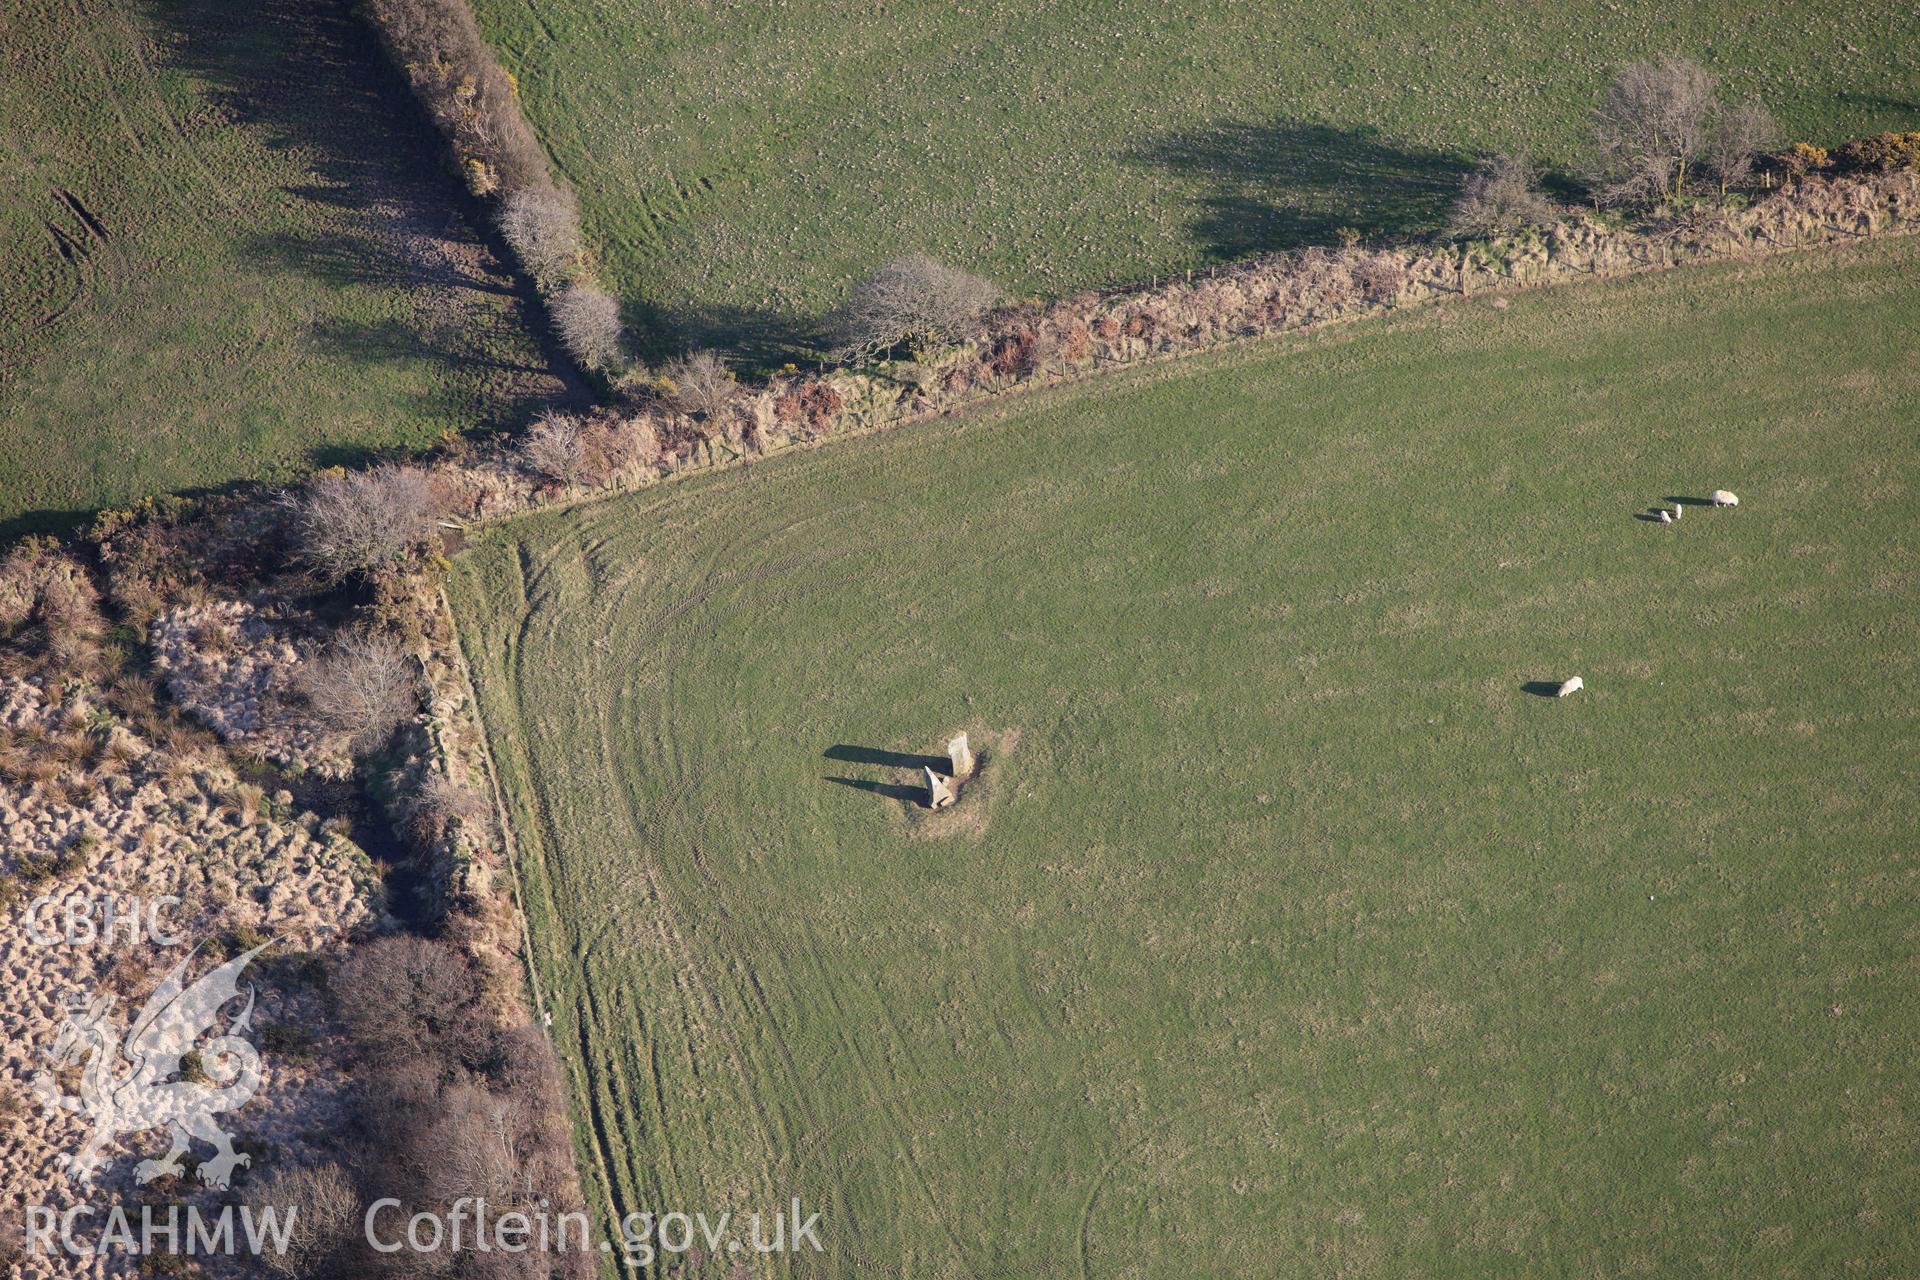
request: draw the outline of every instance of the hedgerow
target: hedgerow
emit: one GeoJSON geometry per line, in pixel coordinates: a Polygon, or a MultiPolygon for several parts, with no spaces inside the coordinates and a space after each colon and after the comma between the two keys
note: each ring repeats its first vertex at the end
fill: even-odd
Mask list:
{"type": "Polygon", "coordinates": [[[576,200],[556,181],[544,152],[521,110],[517,86],[486,43],[467,0],[365,0],[367,11],[384,44],[447,141],[464,182],[476,196],[494,201],[494,221],[519,264],[546,296],[565,347],[587,369],[603,368],[619,360],[622,340],[616,307],[591,279],[576,200]]]}

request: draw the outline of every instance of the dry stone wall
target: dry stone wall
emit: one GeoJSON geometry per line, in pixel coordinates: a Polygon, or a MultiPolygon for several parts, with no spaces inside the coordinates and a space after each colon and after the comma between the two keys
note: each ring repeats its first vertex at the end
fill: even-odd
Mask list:
{"type": "Polygon", "coordinates": [[[1315,250],[1240,264],[1149,288],[1087,294],[1002,310],[967,341],[916,361],[777,378],[745,391],[715,416],[695,417],[659,403],[602,410],[583,433],[585,482],[565,485],[518,461],[510,447],[484,459],[439,464],[440,478],[461,516],[484,520],[608,490],[648,485],[677,473],[710,469],[840,436],[880,430],[960,408],[1011,391],[1266,336],[1319,327],[1433,301],[1852,242],[1920,229],[1920,171],[1904,170],[1800,184],[1764,197],[1750,207],[1653,225],[1618,226],[1586,216],[1570,218],[1542,231],[1495,241],[1372,250],[1315,250]]]}

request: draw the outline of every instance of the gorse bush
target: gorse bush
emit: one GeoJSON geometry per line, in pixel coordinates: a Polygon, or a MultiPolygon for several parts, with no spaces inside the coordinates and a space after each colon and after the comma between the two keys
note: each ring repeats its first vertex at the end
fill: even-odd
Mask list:
{"type": "Polygon", "coordinates": [[[1507,154],[1496,154],[1483,159],[1468,176],[1449,218],[1448,229],[1456,236],[1483,235],[1509,233],[1552,221],[1555,206],[1538,188],[1534,169],[1525,158],[1507,154]]]}
{"type": "Polygon", "coordinates": [[[1002,291],[991,282],[920,254],[911,254],[891,260],[858,281],[832,319],[846,357],[871,356],[905,345],[920,349],[961,338],[1001,301],[1002,291]]]}
{"type": "Polygon", "coordinates": [[[368,10],[391,52],[455,151],[468,184],[478,194],[526,191],[555,191],[544,153],[521,112],[512,81],[497,62],[465,0],[368,0],[368,10]]]}
{"type": "Polygon", "coordinates": [[[1846,172],[1882,171],[1920,167],[1920,131],[1884,133],[1873,137],[1851,141],[1840,148],[1835,158],[1838,167],[1846,172]]]}
{"type": "Polygon", "coordinates": [[[1826,169],[1830,161],[1829,153],[1825,148],[1799,141],[1777,157],[1778,164],[1788,178],[1798,180],[1811,173],[1826,169]]]}

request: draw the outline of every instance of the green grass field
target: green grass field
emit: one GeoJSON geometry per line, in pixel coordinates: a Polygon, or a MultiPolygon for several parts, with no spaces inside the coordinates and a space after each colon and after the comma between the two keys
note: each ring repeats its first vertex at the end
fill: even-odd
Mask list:
{"type": "Polygon", "coordinates": [[[284,476],[386,445],[421,446],[446,431],[523,419],[528,402],[556,388],[523,324],[511,288],[456,217],[458,189],[440,175],[440,147],[345,2],[242,4],[232,0],[10,0],[0,21],[0,536],[69,523],[84,512],[151,493],[284,476]]]}
{"type": "Polygon", "coordinates": [[[629,0],[476,0],[487,33],[520,80],[530,118],[584,201],[590,239],[658,346],[717,340],[762,360],[806,350],[810,325],[856,275],[894,252],[921,250],[986,273],[1017,293],[1052,295],[1304,243],[1329,243],[1342,225],[1373,236],[1428,229],[1439,223],[1473,151],[1523,147],[1562,167],[1578,160],[1588,111],[1615,65],[1673,51],[1699,58],[1738,95],[1759,94],[1797,138],[1831,141],[1882,129],[1920,127],[1920,17],[1908,2],[1868,0],[1844,6],[1624,3],[1593,5],[1447,0],[1374,4],[1249,4],[1234,0],[1075,0],[1040,5],[1009,0],[797,0],[774,4],[642,4],[629,0]]]}
{"type": "Polygon", "coordinates": [[[584,1168],[617,1210],[751,1211],[801,1196],[824,1216],[826,1254],[770,1273],[849,1276],[1905,1276],[1920,1258],[1913,1072],[1920,1036],[1914,969],[1920,764],[1919,412],[1920,244],[1898,242],[1447,306],[1174,365],[488,530],[456,560],[452,592],[517,829],[536,963],[570,1067],[584,1168]],[[963,726],[991,752],[982,782],[943,816],[899,798],[914,757],[963,726]],[[1671,529],[1634,518],[1653,501],[1738,490],[1739,510],[1692,509],[1671,529]],[[1561,702],[1533,690],[1577,672],[1588,691],[1561,702]]]}

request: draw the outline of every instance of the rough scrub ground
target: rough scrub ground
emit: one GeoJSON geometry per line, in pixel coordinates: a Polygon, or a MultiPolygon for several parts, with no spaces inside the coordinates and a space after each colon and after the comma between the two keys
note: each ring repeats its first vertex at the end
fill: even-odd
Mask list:
{"type": "Polygon", "coordinates": [[[459,187],[443,177],[440,145],[344,0],[243,4],[230,0],[10,0],[0,18],[0,536],[70,523],[85,511],[151,494],[300,472],[389,445],[422,446],[446,432],[523,419],[529,402],[556,390],[500,269],[458,217],[459,187]]]}
{"type": "MultiPolygon", "coordinates": [[[[78,685],[0,678],[0,842],[0,984],[8,995],[0,1014],[0,1213],[14,1233],[24,1205],[63,1211],[77,1204],[193,1203],[202,1213],[217,1214],[222,1195],[199,1185],[192,1171],[135,1189],[135,1164],[164,1154],[168,1135],[158,1130],[115,1138],[94,1188],[73,1184],[59,1161],[79,1151],[91,1125],[87,1115],[44,1113],[32,1089],[70,1013],[68,1000],[115,996],[115,1028],[123,1034],[174,966],[193,951],[188,980],[259,942],[279,940],[248,972],[259,1001],[250,1024],[264,1060],[262,1087],[244,1107],[220,1119],[256,1167],[235,1172],[234,1191],[245,1197],[250,1179],[316,1159],[334,1158],[350,1117],[350,1076],[313,963],[372,922],[380,907],[379,883],[363,851],[311,812],[294,814],[287,793],[269,796],[222,765],[149,743],[118,723],[78,685]],[[73,946],[65,943],[65,914],[111,897],[120,912],[167,897],[177,900],[156,918],[181,939],[167,947],[119,928],[108,947],[82,925],[73,946]]],[[[56,1250],[25,1259],[17,1274],[27,1280],[162,1274],[119,1252],[85,1259],[56,1250]]],[[[254,1274],[231,1259],[213,1259],[210,1276],[254,1274]]],[[[59,1093],[78,1093],[78,1073],[67,1067],[54,1074],[59,1093]]],[[[215,1153],[198,1144],[189,1153],[195,1163],[215,1153]]]]}
{"type": "Polygon", "coordinates": [[[659,346],[718,341],[772,364],[809,350],[811,323],[854,276],[892,253],[921,250],[985,273],[1019,294],[1054,295],[1305,243],[1329,244],[1342,225],[1372,237],[1434,227],[1477,148],[1523,147],[1562,167],[1578,159],[1585,115],[1619,62],[1676,51],[1702,60],[1736,95],[1759,94],[1795,136],[1828,143],[1880,129],[1920,127],[1920,16],[1905,0],[1866,0],[1846,6],[1625,3],[1519,6],[1499,0],[1398,0],[1384,4],[1162,0],[980,0],[791,0],[778,4],[639,3],[635,0],[475,0],[485,29],[520,82],[529,117],[583,200],[588,230],[615,284],[659,346]]]}
{"type": "Polygon", "coordinates": [[[1919,1252],[1912,1074],[1920,1017],[1911,966],[1920,807],[1920,550],[1915,544],[1920,245],[1899,242],[1462,303],[1174,366],[491,529],[456,560],[453,593],[519,837],[536,960],[571,1067],[583,1164],[615,1210],[750,1211],[799,1196],[824,1213],[825,1260],[782,1261],[770,1275],[1537,1275],[1546,1258],[1571,1274],[1908,1275],[1919,1252]],[[911,803],[919,756],[962,727],[987,751],[985,782],[938,817],[911,803]],[[1673,528],[1635,514],[1721,485],[1742,495],[1737,511],[1691,505],[1673,528]],[[1587,691],[1556,701],[1542,687],[1578,673],[1587,691]]]}

